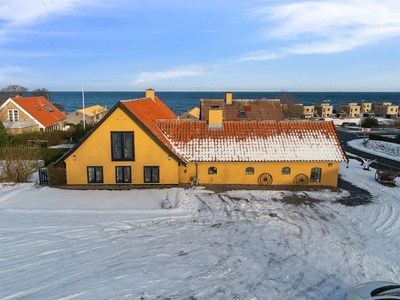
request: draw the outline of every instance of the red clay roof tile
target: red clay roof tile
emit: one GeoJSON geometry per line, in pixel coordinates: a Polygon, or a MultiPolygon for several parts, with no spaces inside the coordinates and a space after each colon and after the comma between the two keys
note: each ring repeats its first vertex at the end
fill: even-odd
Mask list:
{"type": "Polygon", "coordinates": [[[58,124],[59,121],[66,119],[66,116],[61,112],[50,102],[43,97],[22,97],[12,98],[13,101],[31,116],[41,124],[45,127],[50,127],[58,124]],[[49,108],[47,110],[46,106],[49,108]]]}

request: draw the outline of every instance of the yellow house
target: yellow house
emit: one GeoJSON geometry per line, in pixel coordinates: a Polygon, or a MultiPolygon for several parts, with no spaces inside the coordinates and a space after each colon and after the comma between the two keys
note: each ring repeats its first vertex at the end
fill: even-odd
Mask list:
{"type": "Polygon", "coordinates": [[[103,107],[99,105],[95,105],[89,107],[83,108],[67,114],[66,118],[65,123],[73,124],[77,124],[82,123],[85,119],[85,123],[93,125],[98,123],[106,114],[108,110],[106,107],[103,107]]]}
{"type": "Polygon", "coordinates": [[[10,98],[3,103],[0,107],[0,120],[3,122],[4,126],[10,134],[18,134],[26,132],[39,131],[46,131],[61,130],[64,126],[65,115],[61,112],[50,102],[41,96],[36,96],[34,97],[20,97],[10,98]]]}
{"type": "Polygon", "coordinates": [[[56,165],[65,164],[68,185],[137,184],[177,184],[181,183],[204,184],[303,185],[337,186],[339,163],[347,160],[332,122],[284,121],[222,121],[222,110],[218,108],[209,110],[208,121],[194,120],[181,120],[155,95],[153,90],[147,90],[145,98],[118,102],[88,135],[57,162],[56,165]]]}

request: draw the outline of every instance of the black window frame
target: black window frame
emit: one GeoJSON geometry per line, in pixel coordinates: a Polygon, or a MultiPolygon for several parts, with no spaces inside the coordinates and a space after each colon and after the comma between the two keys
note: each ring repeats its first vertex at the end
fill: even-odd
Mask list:
{"type": "Polygon", "coordinates": [[[245,170],[245,175],[254,175],[255,173],[255,168],[253,167],[247,167],[245,170]]]}
{"type": "Polygon", "coordinates": [[[104,183],[104,177],[103,166],[88,166],[87,169],[87,179],[88,183],[104,183]],[[93,167],[93,175],[94,177],[92,181],[91,179],[91,174],[90,169],[92,169],[93,167]],[[98,176],[98,172],[100,171],[101,173],[101,178],[97,178],[98,176]]]}
{"type": "Polygon", "coordinates": [[[159,183],[160,181],[160,167],[158,166],[145,166],[143,167],[144,183],[159,183]]]}
{"type": "Polygon", "coordinates": [[[215,167],[209,167],[208,170],[208,174],[211,175],[216,175],[217,173],[217,168],[215,167]]]}
{"type": "Polygon", "coordinates": [[[322,174],[322,168],[316,167],[315,167],[311,169],[310,180],[310,182],[321,182],[322,174]]]}
{"type": "Polygon", "coordinates": [[[115,177],[116,183],[132,183],[132,170],[131,166],[116,166],[115,169],[115,177]],[[122,170],[122,174],[121,172],[122,177],[120,181],[119,177],[119,169],[122,170]],[[129,170],[128,173],[125,171],[129,170]]]}
{"type": "Polygon", "coordinates": [[[111,155],[112,161],[135,161],[134,140],[134,132],[132,131],[115,131],[111,132],[111,155]],[[129,151],[129,147],[131,147],[131,156],[129,156],[130,153],[128,152],[128,156],[125,152],[125,149],[129,151]],[[130,135],[131,139],[131,142],[127,139],[127,135],[130,135]],[[120,142],[120,145],[118,145],[118,142],[120,142]],[[117,139],[118,136],[118,141],[117,139]]]}
{"type": "Polygon", "coordinates": [[[289,175],[291,174],[291,170],[290,167],[283,167],[281,171],[281,174],[284,175],[289,175]]]}

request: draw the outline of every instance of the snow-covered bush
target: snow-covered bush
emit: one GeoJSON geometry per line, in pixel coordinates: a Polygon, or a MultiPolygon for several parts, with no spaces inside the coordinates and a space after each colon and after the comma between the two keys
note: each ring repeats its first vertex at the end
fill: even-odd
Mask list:
{"type": "Polygon", "coordinates": [[[33,171],[37,170],[41,158],[39,149],[35,148],[31,148],[20,146],[14,147],[0,147],[0,181],[5,182],[13,182],[17,183],[22,182],[26,182],[33,171]]]}

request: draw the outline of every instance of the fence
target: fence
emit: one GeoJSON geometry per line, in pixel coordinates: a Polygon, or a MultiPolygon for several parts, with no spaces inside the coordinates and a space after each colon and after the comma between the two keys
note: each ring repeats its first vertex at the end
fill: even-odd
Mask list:
{"type": "Polygon", "coordinates": [[[47,168],[41,168],[38,170],[39,176],[39,184],[42,185],[49,185],[48,171],[47,168]]]}

